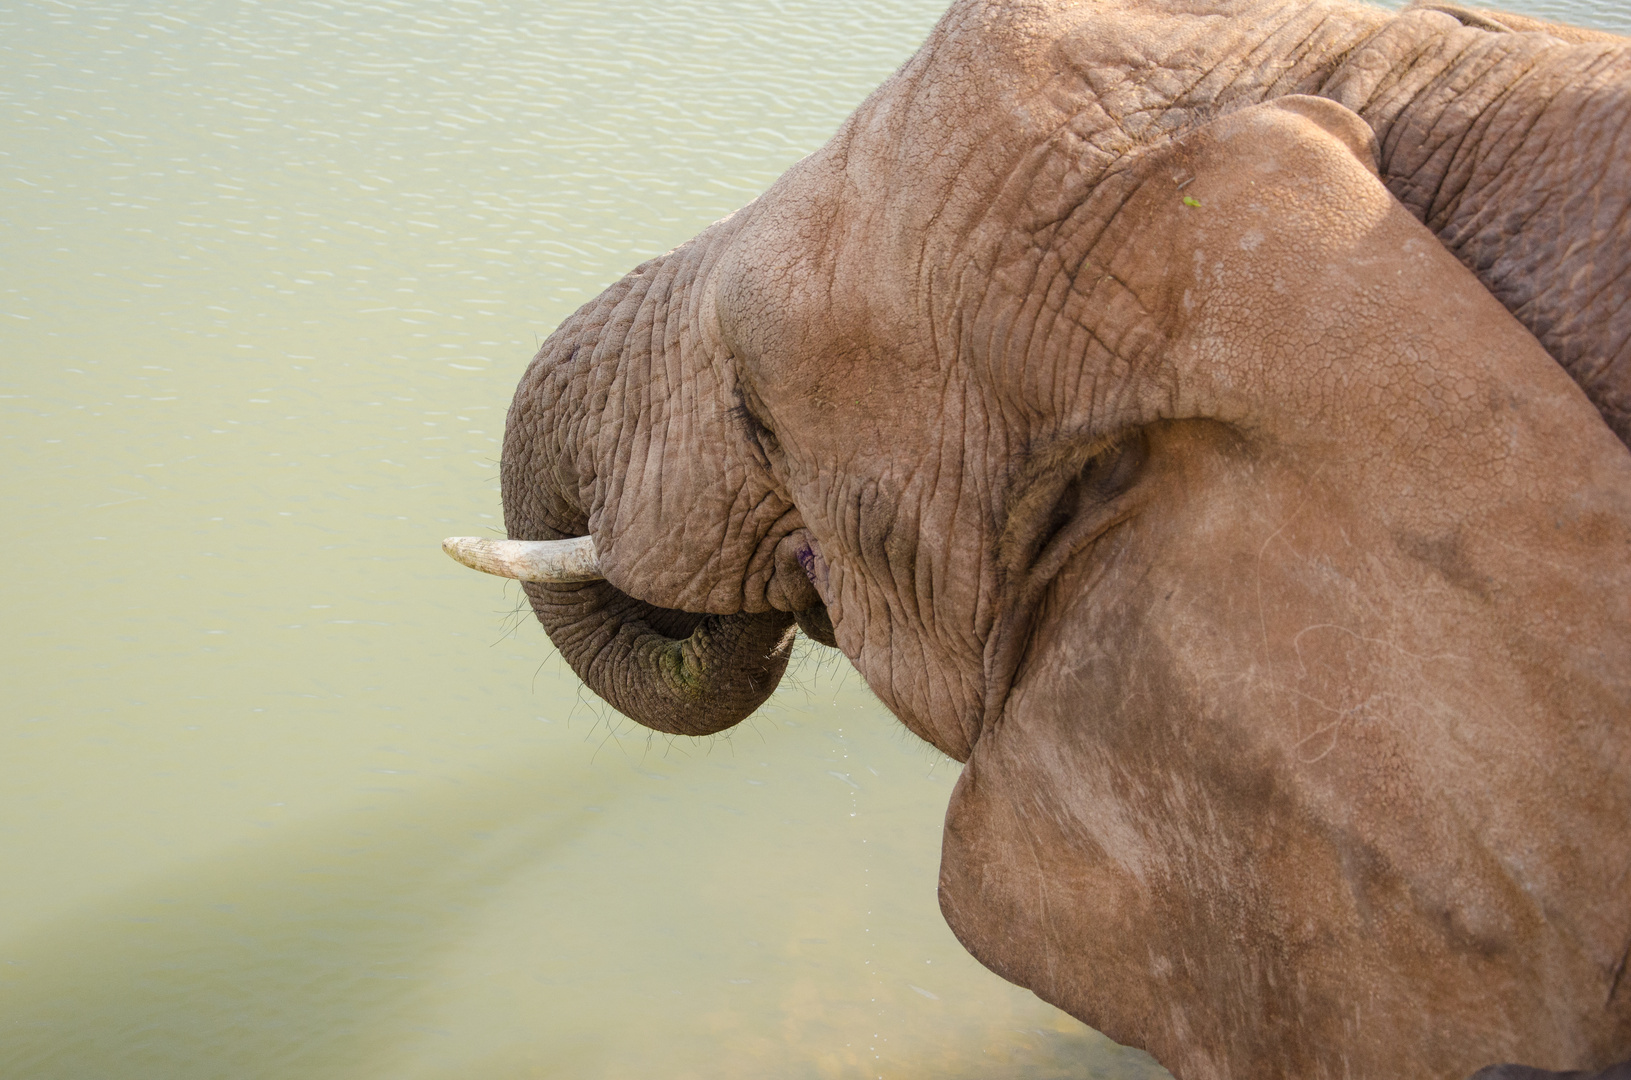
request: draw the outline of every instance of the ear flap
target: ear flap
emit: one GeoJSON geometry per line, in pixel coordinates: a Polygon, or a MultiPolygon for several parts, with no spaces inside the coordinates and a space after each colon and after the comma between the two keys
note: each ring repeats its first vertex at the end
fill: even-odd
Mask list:
{"type": "Polygon", "coordinates": [[[1264,107],[1292,113],[1307,119],[1349,148],[1356,158],[1374,175],[1379,175],[1379,149],[1374,132],[1364,120],[1350,109],[1330,99],[1308,95],[1290,95],[1269,101],[1264,107]]]}

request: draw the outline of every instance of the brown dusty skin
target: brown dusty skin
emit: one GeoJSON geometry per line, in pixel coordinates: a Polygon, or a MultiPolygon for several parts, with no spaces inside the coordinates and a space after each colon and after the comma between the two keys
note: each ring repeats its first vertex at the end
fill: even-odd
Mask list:
{"type": "Polygon", "coordinates": [[[951,927],[983,963],[1122,1041],[1146,1047],[1183,1080],[1456,1078],[1495,1062],[1597,1070],[1631,1056],[1631,991],[1621,981],[1631,940],[1631,451],[1631,55],[1624,41],[1441,4],[1396,15],[1336,0],[959,0],[914,58],[763,198],[617,283],[552,334],[522,381],[510,414],[501,476],[511,538],[593,537],[605,583],[526,586],[541,621],[585,682],[622,711],[665,732],[716,732],[751,712],[780,678],[793,622],[836,643],[906,726],[967,765],[948,810],[940,898],[951,927]]]}

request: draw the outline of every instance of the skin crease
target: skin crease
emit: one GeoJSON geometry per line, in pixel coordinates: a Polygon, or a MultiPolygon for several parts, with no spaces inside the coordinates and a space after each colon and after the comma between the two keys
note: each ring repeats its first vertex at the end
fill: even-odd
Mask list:
{"type": "Polygon", "coordinates": [[[594,535],[608,584],[527,588],[547,628],[589,683],[626,711],[640,685],[594,672],[605,637],[581,615],[620,596],[671,637],[698,619],[825,609],[835,642],[907,727],[967,765],[948,812],[941,887],[947,921],[982,962],[1119,1040],[1148,1048],[1179,1077],[1462,1077],[1493,1061],[1597,1069],[1631,1055],[1631,989],[1616,986],[1631,939],[1631,456],[1611,430],[1625,374],[1622,193],[1581,183],[1626,156],[1612,72],[1623,45],[1466,25],[1473,16],[1259,0],[1231,3],[957,3],[920,53],[765,197],[587,304],[547,342],[516,394],[502,471],[510,536],[594,535]],[[1595,125],[1576,152],[1524,155],[1531,136],[1556,146],[1566,121],[1513,87],[1583,65],[1596,74],[1572,108],[1595,125]]]}

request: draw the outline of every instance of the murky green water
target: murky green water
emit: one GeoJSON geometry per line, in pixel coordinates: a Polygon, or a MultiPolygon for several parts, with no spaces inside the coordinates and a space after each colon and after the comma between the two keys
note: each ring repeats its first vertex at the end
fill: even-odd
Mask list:
{"type": "MultiPolygon", "coordinates": [[[[629,267],[745,202],[831,130],[923,37],[941,0],[547,4],[174,0],[163,4],[0,4],[0,534],[4,540],[4,705],[0,723],[0,1076],[13,1077],[1149,1077],[1159,1070],[977,967],[946,931],[933,899],[941,815],[957,767],[907,737],[831,654],[810,656],[761,714],[727,737],[696,743],[649,736],[588,697],[505,587],[458,568],[437,550],[441,536],[498,526],[496,460],[505,404],[537,337],[629,267]]],[[[1631,17],[1600,2],[1574,18],[1631,31],[1631,17]]]]}

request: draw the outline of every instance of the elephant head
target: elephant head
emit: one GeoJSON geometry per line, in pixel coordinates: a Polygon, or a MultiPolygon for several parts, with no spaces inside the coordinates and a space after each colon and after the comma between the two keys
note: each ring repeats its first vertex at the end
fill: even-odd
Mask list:
{"type": "Polygon", "coordinates": [[[1388,14],[1335,4],[1244,2],[1198,13],[1178,4],[957,3],[922,50],[817,151],[751,205],[628,276],[557,329],[524,376],[509,417],[502,474],[509,535],[525,542],[590,536],[601,582],[527,571],[532,606],[575,671],[618,709],[660,731],[721,731],[765,700],[785,664],[792,624],[841,650],[909,729],[966,765],[947,812],[940,895],[949,924],[979,960],[1119,1040],[1145,1047],[1180,1077],[1461,1077],[1495,1060],[1598,1066],[1631,1054],[1631,993],[1620,989],[1631,927],[1631,455],[1559,362],[1389,187],[1390,144],[1359,113],[1310,91],[1347,86],[1352,106],[1374,101],[1388,14]]]}

